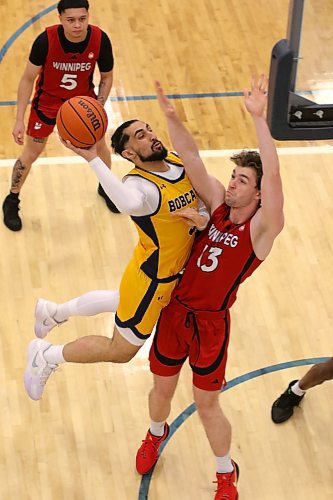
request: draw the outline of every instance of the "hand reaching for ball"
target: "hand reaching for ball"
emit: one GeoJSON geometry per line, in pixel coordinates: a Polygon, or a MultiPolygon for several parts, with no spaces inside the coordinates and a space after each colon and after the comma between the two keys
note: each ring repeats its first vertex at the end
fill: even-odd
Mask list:
{"type": "Polygon", "coordinates": [[[56,123],[59,135],[65,140],[69,140],[74,145],[79,148],[88,148],[103,138],[107,130],[108,118],[105,110],[101,104],[95,98],[87,96],[76,96],[69,99],[62,104],[58,111],[56,119],[56,123]]]}
{"type": "Polygon", "coordinates": [[[85,159],[85,160],[89,162],[98,156],[97,152],[97,148],[96,144],[95,144],[89,148],[85,149],[79,148],[72,145],[68,140],[66,141],[59,136],[59,138],[62,144],[69,149],[85,159]]]}

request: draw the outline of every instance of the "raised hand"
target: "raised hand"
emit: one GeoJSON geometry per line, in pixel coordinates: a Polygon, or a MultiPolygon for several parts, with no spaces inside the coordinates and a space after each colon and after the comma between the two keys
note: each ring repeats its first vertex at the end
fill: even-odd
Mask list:
{"type": "Polygon", "coordinates": [[[159,81],[155,81],[155,88],[158,102],[162,111],[167,117],[171,117],[175,115],[177,113],[168,99],[165,95],[162,87],[159,81]]]}
{"type": "Polygon", "coordinates": [[[62,144],[69,149],[85,159],[88,162],[92,160],[98,156],[97,152],[97,148],[96,144],[87,149],[79,148],[76,147],[71,144],[70,141],[67,141],[63,140],[59,135],[59,139],[62,144]]]}
{"type": "Polygon", "coordinates": [[[267,98],[268,81],[267,77],[262,73],[259,78],[255,76],[252,78],[251,87],[251,94],[248,89],[244,89],[244,100],[246,108],[252,115],[259,116],[263,116],[266,104],[267,98]]]}

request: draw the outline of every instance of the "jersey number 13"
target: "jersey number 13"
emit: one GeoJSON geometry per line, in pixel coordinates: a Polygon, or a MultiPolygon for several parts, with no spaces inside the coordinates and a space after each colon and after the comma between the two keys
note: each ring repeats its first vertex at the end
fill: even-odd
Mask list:
{"type": "Polygon", "coordinates": [[[222,248],[216,247],[209,247],[209,245],[205,245],[203,251],[197,261],[197,265],[202,271],[206,272],[210,272],[214,271],[217,267],[219,263],[218,257],[222,254],[223,250],[222,248]],[[205,263],[202,262],[204,259],[205,263]]]}

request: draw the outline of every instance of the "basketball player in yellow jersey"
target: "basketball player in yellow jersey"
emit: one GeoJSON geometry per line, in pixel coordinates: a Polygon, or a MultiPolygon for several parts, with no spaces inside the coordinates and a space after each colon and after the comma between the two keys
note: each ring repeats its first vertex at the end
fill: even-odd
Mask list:
{"type": "Polygon", "coordinates": [[[136,225],[139,235],[139,241],[136,247],[132,258],[124,273],[120,287],[120,303],[116,313],[115,322],[118,328],[128,341],[141,346],[150,334],[159,316],[161,309],[169,303],[171,293],[177,282],[179,274],[187,260],[192,246],[194,235],[193,229],[184,224],[183,220],[179,218],[172,218],[172,229],[170,225],[170,215],[179,209],[185,207],[198,208],[197,197],[182,166],[180,159],[173,153],[169,153],[165,159],[170,171],[174,171],[177,177],[173,179],[168,179],[160,174],[135,167],[128,175],[143,178],[152,183],[159,189],[159,207],[150,215],[132,218],[136,225]],[[147,300],[150,305],[146,307],[147,300]]]}
{"type": "MultiPolygon", "coordinates": [[[[89,363],[106,361],[120,363],[129,362],[150,335],[163,307],[168,304],[172,292],[177,283],[177,279],[187,260],[193,243],[194,235],[193,225],[203,230],[208,221],[208,214],[198,211],[198,200],[178,156],[167,151],[148,124],[138,120],[132,120],[122,124],[112,136],[112,145],[116,153],[120,154],[135,165],[122,182],[112,173],[98,156],[95,146],[87,150],[80,149],[62,141],[64,145],[84,158],[95,172],[105,191],[121,212],[130,214],[139,232],[139,242],[121,280],[113,338],[93,335],[78,339],[65,345],[53,345],[41,339],[56,325],[68,319],[57,314],[57,304],[41,299],[37,302],[35,332],[39,338],[30,342],[28,350],[28,363],[24,379],[28,395],[35,400],[41,399],[46,381],[60,363],[65,362],[89,363]],[[182,209],[182,217],[173,216],[182,209]]],[[[94,315],[102,312],[115,310],[114,305],[109,302],[109,291],[95,291],[78,298],[83,303],[84,315],[94,315]]]]}

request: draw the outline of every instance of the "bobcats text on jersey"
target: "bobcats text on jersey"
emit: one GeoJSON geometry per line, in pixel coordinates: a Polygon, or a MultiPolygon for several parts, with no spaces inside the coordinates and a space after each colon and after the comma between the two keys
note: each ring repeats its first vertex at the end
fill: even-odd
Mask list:
{"type": "Polygon", "coordinates": [[[193,202],[197,197],[193,189],[190,190],[190,191],[183,194],[173,199],[168,201],[169,208],[170,212],[173,212],[177,210],[185,207],[193,202]]]}

